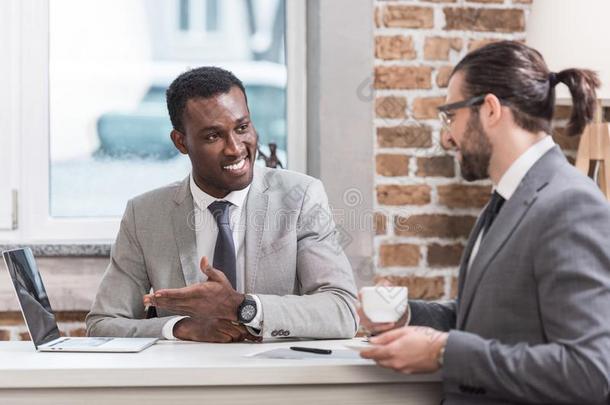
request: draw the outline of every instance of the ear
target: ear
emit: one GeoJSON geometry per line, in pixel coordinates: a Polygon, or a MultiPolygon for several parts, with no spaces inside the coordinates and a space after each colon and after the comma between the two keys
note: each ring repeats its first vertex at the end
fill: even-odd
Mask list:
{"type": "Polygon", "coordinates": [[[188,154],[188,150],[185,143],[185,135],[179,131],[174,129],[173,129],[170,135],[171,138],[176,148],[183,154],[188,154]]]}
{"type": "Polygon", "coordinates": [[[482,106],[481,107],[480,112],[482,124],[484,129],[489,129],[497,126],[500,121],[502,117],[504,112],[501,104],[499,99],[495,95],[490,93],[486,95],[482,106]]]}

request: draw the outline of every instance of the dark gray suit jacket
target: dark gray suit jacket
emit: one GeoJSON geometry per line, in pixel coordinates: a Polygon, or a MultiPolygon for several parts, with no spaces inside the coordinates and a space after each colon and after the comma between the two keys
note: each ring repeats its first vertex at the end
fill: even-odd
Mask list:
{"type": "Polygon", "coordinates": [[[471,267],[467,269],[468,259],[482,224],[480,218],[471,234],[461,262],[457,300],[449,303],[411,302],[411,325],[425,325],[449,332],[442,373],[445,404],[507,404],[530,403],[565,404],[609,404],[610,350],[610,206],[594,183],[571,166],[558,148],[554,146],[529,171],[513,195],[504,205],[484,239],[471,267]]]}

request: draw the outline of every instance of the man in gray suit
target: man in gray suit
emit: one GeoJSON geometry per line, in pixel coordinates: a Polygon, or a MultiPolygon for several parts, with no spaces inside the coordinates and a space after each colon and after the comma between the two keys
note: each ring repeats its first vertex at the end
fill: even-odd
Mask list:
{"type": "Polygon", "coordinates": [[[570,69],[555,73],[549,71],[542,57],[537,51],[515,42],[501,42],[483,47],[469,54],[455,67],[448,87],[447,104],[439,108],[444,127],[443,142],[457,149],[463,177],[470,181],[490,177],[494,185],[493,195],[470,235],[460,266],[457,300],[445,303],[410,302],[408,311],[398,325],[363,323],[374,332],[386,332],[371,339],[375,346],[363,353],[364,357],[375,359],[380,365],[404,372],[431,372],[441,369],[445,404],[510,404],[525,403],[566,404],[608,404],[610,368],[610,206],[594,183],[569,164],[550,136],[556,85],[562,83],[568,85],[573,98],[572,115],[566,131],[568,135],[580,134],[592,117],[595,106],[595,88],[599,86],[597,76],[589,70],[570,69]]]}
{"type": "Polygon", "coordinates": [[[146,193],[128,202],[109,264],[86,322],[88,335],[152,337],[214,342],[231,342],[273,337],[348,338],[354,336],[358,324],[355,307],[355,286],[350,265],[339,244],[327,199],[321,182],[308,176],[284,170],[276,170],[255,166],[258,137],[251,121],[244,86],[232,73],[219,68],[203,67],[185,72],[172,83],[167,92],[168,109],[174,129],[171,134],[174,145],[191,159],[192,174],[181,182],[146,193]],[[156,307],[157,317],[144,320],[146,307],[156,307]]]}

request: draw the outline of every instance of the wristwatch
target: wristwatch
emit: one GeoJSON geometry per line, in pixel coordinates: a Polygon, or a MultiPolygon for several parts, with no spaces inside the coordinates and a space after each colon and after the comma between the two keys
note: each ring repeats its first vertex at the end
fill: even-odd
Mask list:
{"type": "Polygon", "coordinates": [[[237,312],[237,316],[239,323],[245,324],[249,323],[256,317],[257,313],[257,306],[256,302],[250,295],[246,295],[245,298],[239,306],[237,312]]]}

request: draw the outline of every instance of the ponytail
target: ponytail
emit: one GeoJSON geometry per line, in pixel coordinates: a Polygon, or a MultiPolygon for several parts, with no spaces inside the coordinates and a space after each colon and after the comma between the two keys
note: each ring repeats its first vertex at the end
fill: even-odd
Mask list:
{"type": "Polygon", "coordinates": [[[570,136],[579,135],[583,132],[586,125],[593,120],[597,104],[596,93],[596,88],[599,88],[601,84],[597,74],[593,71],[586,69],[566,69],[554,74],[557,82],[563,83],[568,87],[572,97],[572,109],[571,116],[566,128],[566,135],[570,136]]]}
{"type": "Polygon", "coordinates": [[[593,120],[596,109],[596,88],[600,87],[600,82],[596,72],[584,69],[567,69],[557,73],[550,72],[541,54],[534,49],[516,41],[501,41],[486,45],[467,54],[454,68],[452,75],[459,71],[464,71],[464,83],[462,91],[466,97],[473,97],[490,93],[505,101],[512,112],[516,125],[532,133],[543,132],[550,134],[555,102],[555,86],[560,82],[566,85],[571,93],[573,104],[571,116],[566,129],[566,135],[579,135],[586,125],[593,120]]]}

